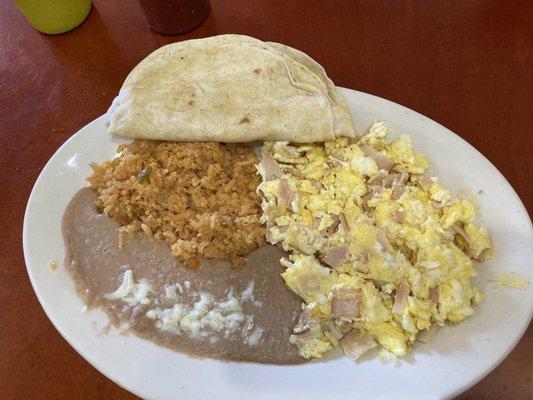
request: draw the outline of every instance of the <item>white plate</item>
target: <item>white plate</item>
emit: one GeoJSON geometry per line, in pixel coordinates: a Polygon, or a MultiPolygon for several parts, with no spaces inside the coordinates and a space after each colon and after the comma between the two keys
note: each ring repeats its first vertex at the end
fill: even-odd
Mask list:
{"type": "Polygon", "coordinates": [[[432,169],[448,187],[456,191],[466,188],[480,205],[482,212],[481,222],[490,230],[496,251],[493,259],[479,266],[478,284],[486,293],[486,300],[478,307],[475,315],[457,326],[440,330],[429,344],[420,344],[402,361],[384,363],[377,358],[354,364],[346,358],[332,356],[324,360],[296,366],[278,366],[194,358],[160,347],[131,335],[123,335],[115,331],[105,334],[100,331],[108,319],[101,310],[82,312],[83,304],[75,293],[72,282],[63,267],[64,248],[60,228],[61,217],[68,202],[78,189],[86,185],[86,178],[90,173],[89,163],[103,161],[112,157],[120,140],[112,139],[106,134],[103,117],[98,118],[70,138],[54,155],[40,174],[29,199],[24,222],[23,244],[28,273],[35,291],[46,313],[57,329],[74,348],[98,370],[123,387],[146,399],[234,399],[242,396],[247,399],[356,399],[435,399],[450,398],[471,386],[497,366],[516,344],[531,320],[533,308],[532,284],[525,290],[493,289],[488,281],[494,274],[515,271],[533,282],[533,231],[530,218],[515,192],[495,167],[470,145],[444,127],[417,113],[399,105],[371,95],[346,89],[340,89],[353,113],[358,133],[363,133],[375,119],[390,122],[394,134],[407,133],[412,135],[416,148],[428,155],[432,163],[432,169]],[[59,262],[60,268],[52,273],[47,266],[54,260],[59,262]]]}

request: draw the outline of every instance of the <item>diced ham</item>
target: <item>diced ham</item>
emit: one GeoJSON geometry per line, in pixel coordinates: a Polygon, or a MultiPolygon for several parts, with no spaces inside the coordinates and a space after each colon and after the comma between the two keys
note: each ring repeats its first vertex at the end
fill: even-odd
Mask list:
{"type": "Polygon", "coordinates": [[[336,159],[340,161],[347,161],[347,159],[346,155],[341,152],[343,151],[333,151],[331,156],[336,159]]]}
{"type": "Polygon", "coordinates": [[[361,146],[361,150],[364,152],[365,156],[372,158],[376,162],[378,169],[383,169],[389,171],[394,167],[395,163],[387,157],[374,149],[370,146],[366,145],[361,146]]]}
{"type": "Polygon", "coordinates": [[[336,328],[341,335],[342,336],[349,332],[351,329],[352,331],[352,323],[348,321],[340,319],[336,319],[334,323],[336,328]]]}
{"type": "Polygon", "coordinates": [[[360,291],[353,288],[342,288],[335,293],[332,299],[331,306],[331,316],[334,318],[346,318],[351,319],[360,317],[360,291]]]}
{"type": "Polygon", "coordinates": [[[404,192],[404,186],[402,185],[396,185],[393,190],[392,197],[395,201],[396,200],[400,198],[404,192]]]}
{"type": "Polygon", "coordinates": [[[381,180],[381,186],[384,188],[388,188],[392,187],[395,180],[396,179],[398,178],[400,174],[398,173],[393,173],[381,180]]]}
{"type": "Polygon", "coordinates": [[[382,180],[388,176],[388,172],[385,170],[382,169],[378,171],[378,172],[368,179],[367,184],[371,185],[374,184],[382,182],[382,180]]]}
{"type": "Polygon", "coordinates": [[[349,248],[345,245],[339,245],[328,250],[325,255],[323,261],[327,264],[333,268],[336,268],[342,264],[350,258],[350,252],[349,248]]]}
{"type": "Polygon", "coordinates": [[[382,191],[383,187],[379,184],[369,184],[371,185],[367,185],[368,190],[361,198],[362,203],[365,207],[366,206],[369,200],[373,198],[374,196],[382,191]]]}
{"type": "Polygon", "coordinates": [[[386,178],[382,179],[381,183],[382,187],[387,188],[393,188],[392,199],[398,199],[403,194],[404,190],[404,186],[409,177],[409,174],[405,172],[399,173],[393,173],[387,176],[386,178]]]}
{"type": "Polygon", "coordinates": [[[369,334],[359,329],[352,329],[340,339],[339,343],[342,348],[345,355],[355,362],[359,358],[364,354],[378,345],[372,338],[369,334]]]}
{"type": "Polygon", "coordinates": [[[399,185],[404,185],[407,181],[409,178],[409,173],[405,172],[401,172],[399,177],[397,181],[395,182],[399,185]]]}
{"type": "Polygon", "coordinates": [[[403,211],[398,211],[400,210],[396,211],[395,212],[393,216],[395,222],[402,224],[405,218],[405,212],[403,211]]]}
{"type": "Polygon", "coordinates": [[[342,233],[348,233],[350,229],[349,228],[346,218],[344,213],[341,212],[338,216],[339,222],[339,229],[340,229],[342,233]]]}
{"type": "Polygon", "coordinates": [[[366,206],[369,200],[370,201],[372,199],[375,193],[374,191],[370,190],[362,196],[361,199],[362,204],[366,206]]]}
{"type": "Polygon", "coordinates": [[[434,287],[429,290],[429,294],[428,296],[431,301],[438,304],[439,302],[440,296],[440,292],[438,287],[434,287]]]}
{"type": "Polygon", "coordinates": [[[377,232],[377,239],[381,246],[388,252],[392,252],[394,250],[393,249],[389,242],[385,233],[380,229],[377,232]]]}
{"type": "Polygon", "coordinates": [[[278,190],[279,199],[280,199],[287,208],[290,207],[290,206],[292,202],[295,198],[295,193],[290,187],[286,179],[279,179],[278,190]]]}
{"type": "Polygon", "coordinates": [[[300,334],[307,331],[311,330],[318,322],[316,318],[313,318],[311,311],[309,309],[305,308],[301,313],[299,317],[298,321],[295,327],[293,329],[294,334],[300,334]]]}
{"type": "Polygon", "coordinates": [[[419,180],[420,184],[424,187],[429,187],[433,185],[433,181],[431,179],[430,175],[426,172],[425,172],[419,176],[419,180]]]}
{"type": "Polygon", "coordinates": [[[363,252],[357,255],[356,254],[353,265],[355,269],[356,270],[363,273],[368,273],[368,269],[367,265],[370,257],[368,252],[363,252]]]}
{"type": "Polygon", "coordinates": [[[330,159],[334,166],[339,167],[341,167],[345,165],[346,163],[346,156],[343,154],[339,152],[335,152],[331,154],[330,159]]]}
{"type": "Polygon", "coordinates": [[[382,190],[382,186],[380,185],[368,185],[367,188],[375,194],[376,193],[378,193],[382,190]]]}
{"type": "MultiPolygon", "coordinates": [[[[296,278],[296,282],[297,292],[301,297],[310,296],[314,295],[322,287],[323,281],[322,283],[323,276],[311,273],[305,273],[303,274],[299,274],[296,278]]],[[[320,268],[322,268],[327,271],[326,267],[321,266],[320,268]]]]}
{"type": "Polygon", "coordinates": [[[392,311],[396,313],[403,313],[406,303],[406,301],[410,291],[410,288],[408,283],[404,281],[402,281],[399,286],[396,292],[394,305],[393,306],[392,311]]]}
{"type": "Polygon", "coordinates": [[[258,166],[258,171],[262,174],[265,181],[269,181],[281,176],[282,172],[279,165],[273,158],[269,156],[267,151],[264,149],[262,149],[261,154],[261,160],[258,166]]]}

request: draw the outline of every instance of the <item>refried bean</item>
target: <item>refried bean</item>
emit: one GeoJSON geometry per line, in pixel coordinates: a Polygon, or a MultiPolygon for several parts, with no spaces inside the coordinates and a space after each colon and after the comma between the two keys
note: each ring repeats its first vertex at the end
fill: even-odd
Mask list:
{"type": "Polygon", "coordinates": [[[175,350],[193,355],[221,359],[285,364],[302,363],[305,359],[299,356],[298,347],[289,341],[301,311],[301,301],[285,284],[280,275],[284,269],[278,260],[288,255],[275,246],[265,245],[248,254],[246,268],[234,268],[226,261],[204,263],[194,270],[183,268],[167,245],[141,232],[125,236],[123,249],[118,248],[118,223],[106,215],[98,213],[95,207],[96,193],[88,188],[83,188],[71,200],[63,216],[62,231],[65,244],[65,269],[73,278],[77,291],[89,308],[100,307],[109,315],[111,324],[124,333],[129,332],[175,350]],[[140,284],[147,289],[142,296],[138,291],[131,302],[127,297],[110,299],[109,295],[120,286],[128,270],[136,284],[140,284]],[[177,318],[172,317],[179,308],[185,312],[177,318]],[[188,319],[191,325],[184,323],[188,319]]]}
{"type": "Polygon", "coordinates": [[[260,200],[256,192],[260,179],[255,168],[258,160],[252,147],[240,144],[226,144],[211,142],[175,142],[136,140],[127,145],[120,145],[117,149],[119,156],[100,165],[92,164],[93,174],[88,180],[98,195],[97,206],[99,210],[116,220],[121,225],[120,235],[133,233],[141,231],[167,243],[171,248],[173,255],[186,266],[196,268],[202,258],[231,261],[234,266],[242,266],[245,262],[244,256],[265,243],[265,233],[259,219],[261,214],[260,200]]]}

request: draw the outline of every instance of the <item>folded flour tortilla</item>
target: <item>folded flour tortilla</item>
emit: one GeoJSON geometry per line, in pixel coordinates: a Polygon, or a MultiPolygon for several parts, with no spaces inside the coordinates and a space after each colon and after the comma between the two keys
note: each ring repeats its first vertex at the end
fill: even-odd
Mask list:
{"type": "Polygon", "coordinates": [[[305,143],[328,140],[341,136],[354,137],[355,133],[349,112],[343,99],[321,66],[304,53],[278,43],[266,43],[248,36],[236,35],[222,35],[203,39],[191,40],[167,45],[155,51],[137,65],[128,76],[107,114],[108,130],[112,135],[156,140],[242,142],[261,140],[275,140],[305,143]]]}

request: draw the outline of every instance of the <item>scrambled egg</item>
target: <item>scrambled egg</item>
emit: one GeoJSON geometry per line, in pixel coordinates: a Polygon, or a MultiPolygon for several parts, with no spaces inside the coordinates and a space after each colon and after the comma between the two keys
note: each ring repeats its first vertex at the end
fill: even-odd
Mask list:
{"type": "Polygon", "coordinates": [[[528,280],[524,278],[516,272],[510,272],[510,273],[498,275],[491,279],[492,286],[496,288],[508,288],[524,290],[529,284],[528,280]]]}
{"type": "Polygon", "coordinates": [[[487,231],[474,223],[476,213],[473,204],[466,200],[454,200],[451,194],[437,179],[426,174],[429,163],[426,157],[414,150],[410,137],[404,134],[391,142],[388,125],[378,121],[356,144],[345,138],[323,143],[300,145],[284,142],[264,142],[263,159],[257,168],[263,179],[258,189],[262,202],[262,222],[267,226],[267,240],[272,244],[280,244],[290,255],[281,262],[286,268],[282,275],[288,287],[304,300],[302,317],[290,340],[298,346],[302,356],[308,358],[317,357],[339,344],[348,356],[356,360],[364,351],[378,345],[397,356],[404,356],[419,334],[447,323],[457,323],[474,313],[473,306],[482,300],[483,294],[470,283],[475,274],[474,261],[482,259],[492,247],[487,231]]]}

